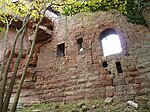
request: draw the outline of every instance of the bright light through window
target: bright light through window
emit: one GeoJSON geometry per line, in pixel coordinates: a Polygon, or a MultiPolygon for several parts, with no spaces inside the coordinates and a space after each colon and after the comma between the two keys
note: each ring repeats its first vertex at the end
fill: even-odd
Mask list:
{"type": "Polygon", "coordinates": [[[12,0],[12,2],[17,2],[19,0],[12,0]]]}
{"type": "Polygon", "coordinates": [[[103,38],[102,40],[102,44],[104,56],[112,55],[113,54],[119,53],[123,50],[122,49],[120,41],[119,36],[115,34],[112,34],[108,35],[109,36],[103,38]]]}

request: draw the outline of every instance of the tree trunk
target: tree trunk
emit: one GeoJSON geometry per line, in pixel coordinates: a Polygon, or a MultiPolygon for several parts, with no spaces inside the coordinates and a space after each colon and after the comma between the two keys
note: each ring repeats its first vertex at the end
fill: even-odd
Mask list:
{"type": "Polygon", "coordinates": [[[46,11],[47,10],[46,6],[46,2],[44,0],[44,6],[45,4],[44,10],[42,16],[39,21],[37,25],[33,36],[34,36],[33,39],[31,46],[30,52],[27,59],[23,73],[18,87],[14,101],[12,106],[10,112],[15,112],[19,98],[22,86],[25,79],[28,67],[30,61],[33,53],[34,51],[36,40],[36,39],[38,32],[39,27],[42,22],[43,19],[46,11]]]}
{"type": "MultiPolygon", "coordinates": [[[[4,61],[7,49],[8,37],[9,27],[12,22],[14,19],[13,17],[10,21],[10,23],[8,20],[6,16],[5,15],[6,25],[6,30],[4,40],[4,46],[3,55],[1,61],[0,74],[0,89],[1,91],[2,86],[2,77],[4,66],[4,61]]],[[[0,97],[0,111],[2,109],[3,103],[3,99],[4,98],[0,97]]],[[[0,90],[0,94],[3,92],[1,92],[0,90]]],[[[1,96],[3,95],[0,95],[1,96]]]]}
{"type": "Polygon", "coordinates": [[[20,81],[19,86],[17,90],[14,102],[10,111],[11,112],[15,112],[16,108],[19,98],[21,90],[24,80],[26,76],[27,71],[29,63],[33,53],[35,46],[36,38],[39,26],[41,23],[43,19],[43,16],[38,23],[38,24],[35,31],[34,36],[31,47],[30,52],[27,59],[23,73],[20,81]]]}
{"type": "MultiPolygon", "coordinates": [[[[18,31],[15,37],[15,40],[14,40],[10,55],[7,63],[6,68],[4,72],[4,76],[2,82],[0,90],[0,98],[1,106],[2,104],[3,106],[3,101],[4,97],[5,89],[7,81],[7,78],[10,66],[14,53],[17,41],[20,34],[27,24],[27,21],[22,28],[18,31]]],[[[2,106],[1,107],[0,109],[2,109],[2,106]]]]}
{"type": "Polygon", "coordinates": [[[150,7],[144,7],[142,10],[142,14],[149,28],[150,28],[150,7]]]}
{"type": "MultiPolygon", "coordinates": [[[[7,112],[10,99],[13,89],[16,77],[19,66],[20,61],[22,56],[23,46],[23,41],[26,29],[26,27],[21,34],[20,37],[20,45],[19,54],[17,60],[17,62],[15,64],[14,70],[12,75],[10,84],[9,85],[8,89],[6,93],[6,95],[3,105],[2,112],[7,112]]],[[[24,20],[24,23],[23,24],[27,21],[29,20],[24,20]]],[[[27,19],[29,18],[24,18],[27,19]]]]}

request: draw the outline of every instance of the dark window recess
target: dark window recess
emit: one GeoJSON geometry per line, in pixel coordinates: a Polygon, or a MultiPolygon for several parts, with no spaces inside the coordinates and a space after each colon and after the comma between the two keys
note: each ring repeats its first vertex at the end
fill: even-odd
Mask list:
{"type": "Polygon", "coordinates": [[[108,66],[107,61],[103,61],[102,64],[103,67],[106,68],[108,66]]]}
{"type": "Polygon", "coordinates": [[[64,57],[65,55],[65,44],[63,43],[58,45],[57,46],[57,57],[64,57]]]}
{"type": "Polygon", "coordinates": [[[78,50],[79,51],[83,51],[83,38],[79,38],[78,40],[77,38],[78,50]]]}
{"type": "Polygon", "coordinates": [[[121,63],[119,62],[115,62],[116,64],[116,66],[118,73],[123,73],[122,66],[121,68],[121,63]]]}
{"type": "Polygon", "coordinates": [[[116,31],[112,28],[109,28],[101,32],[100,36],[101,38],[102,39],[108,36],[108,35],[115,34],[117,35],[116,31]]]}
{"type": "Polygon", "coordinates": [[[111,73],[111,71],[107,71],[109,72],[110,75],[111,73]]]}

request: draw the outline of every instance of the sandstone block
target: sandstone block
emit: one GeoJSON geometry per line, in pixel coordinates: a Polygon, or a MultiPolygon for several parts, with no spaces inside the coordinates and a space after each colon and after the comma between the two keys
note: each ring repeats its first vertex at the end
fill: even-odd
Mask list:
{"type": "Polygon", "coordinates": [[[133,88],[136,89],[141,89],[141,84],[133,84],[133,88]]]}
{"type": "Polygon", "coordinates": [[[139,72],[137,71],[133,71],[131,72],[127,72],[127,75],[131,77],[134,77],[139,75],[139,72]]]}
{"type": "Polygon", "coordinates": [[[113,79],[113,83],[115,86],[126,85],[126,82],[124,78],[115,77],[117,78],[113,79]]]}
{"type": "Polygon", "coordinates": [[[140,84],[141,83],[141,79],[139,77],[135,77],[135,82],[136,84],[140,84]]]}
{"type": "Polygon", "coordinates": [[[32,110],[32,112],[42,112],[42,110],[36,109],[37,110],[32,110]]]}
{"type": "Polygon", "coordinates": [[[108,97],[107,97],[104,102],[107,103],[111,103],[113,99],[114,98],[108,97]]]}
{"type": "Polygon", "coordinates": [[[127,84],[134,83],[134,78],[132,77],[126,77],[125,79],[127,84]]]}
{"type": "Polygon", "coordinates": [[[106,89],[106,97],[113,97],[114,96],[115,88],[114,86],[107,86],[106,89]]]}
{"type": "Polygon", "coordinates": [[[149,82],[150,80],[150,73],[148,73],[147,75],[149,82]]]}

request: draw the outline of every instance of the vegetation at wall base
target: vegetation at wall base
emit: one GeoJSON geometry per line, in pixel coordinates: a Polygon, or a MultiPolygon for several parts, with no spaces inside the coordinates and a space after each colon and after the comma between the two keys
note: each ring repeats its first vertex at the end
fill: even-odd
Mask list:
{"type": "Polygon", "coordinates": [[[120,103],[106,103],[101,99],[92,99],[88,100],[82,100],[70,103],[69,102],[67,103],[55,103],[53,102],[49,103],[33,104],[32,106],[28,107],[25,108],[18,112],[32,112],[34,110],[40,110],[42,112],[149,112],[149,109],[147,108],[140,107],[136,109],[136,108],[129,106],[124,102],[120,103]]]}

